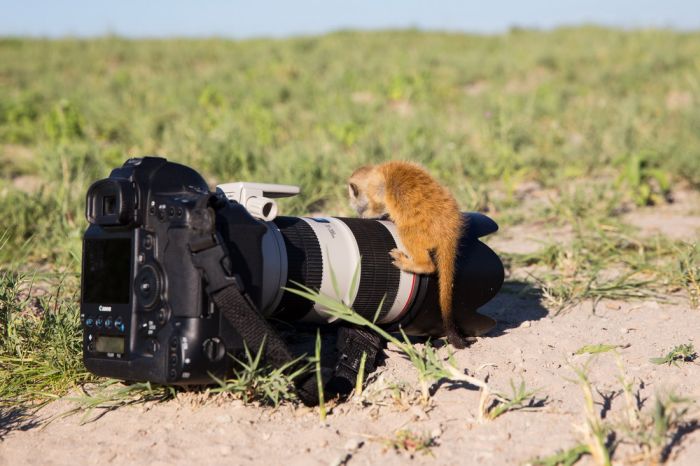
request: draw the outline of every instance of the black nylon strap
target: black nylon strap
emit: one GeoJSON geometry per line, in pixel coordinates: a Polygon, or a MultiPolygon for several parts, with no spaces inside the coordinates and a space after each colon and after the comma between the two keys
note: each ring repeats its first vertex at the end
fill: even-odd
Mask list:
{"type": "Polygon", "coordinates": [[[269,363],[277,368],[289,363],[294,359],[286,344],[279,335],[270,325],[268,321],[257,311],[252,303],[234,286],[228,286],[210,295],[210,299],[214,302],[216,306],[229,322],[239,333],[251,351],[257,351],[263,344],[264,358],[269,363]]]}
{"type": "MultiPolygon", "coordinates": [[[[266,362],[278,368],[291,363],[294,358],[288,347],[279,334],[257,310],[252,302],[235,286],[228,286],[210,295],[211,299],[230,324],[241,336],[251,350],[256,351],[262,347],[264,352],[263,356],[266,362]]],[[[297,394],[303,403],[308,406],[315,406],[319,401],[314,374],[301,374],[294,382],[297,394]]]]}
{"type": "Polygon", "coordinates": [[[384,341],[379,334],[367,328],[342,326],[338,330],[338,338],[337,342],[338,356],[334,372],[334,376],[329,385],[339,393],[349,392],[354,388],[359,374],[362,355],[366,353],[363,381],[367,381],[365,377],[376,369],[378,356],[384,346],[384,341]]]}

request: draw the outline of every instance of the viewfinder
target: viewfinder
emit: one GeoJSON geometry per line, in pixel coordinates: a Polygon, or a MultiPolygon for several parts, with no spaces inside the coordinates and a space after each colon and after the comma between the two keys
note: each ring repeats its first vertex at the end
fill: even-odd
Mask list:
{"type": "Polygon", "coordinates": [[[116,212],[116,200],[115,196],[104,196],[103,199],[103,215],[114,215],[116,212]]]}

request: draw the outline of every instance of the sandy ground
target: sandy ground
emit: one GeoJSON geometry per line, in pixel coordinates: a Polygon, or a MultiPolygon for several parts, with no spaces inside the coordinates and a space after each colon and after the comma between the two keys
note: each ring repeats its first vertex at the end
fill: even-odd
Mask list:
{"type": "MultiPolygon", "coordinates": [[[[459,366],[499,391],[510,393],[510,383],[524,380],[528,388],[537,388],[536,400],[542,408],[509,412],[492,421],[478,419],[479,391],[473,386],[446,383],[440,384],[429,406],[393,399],[391,386],[404,384],[407,397],[416,385],[416,374],[410,363],[390,348],[385,365],[380,367],[365,392],[365,404],[353,400],[334,407],[323,425],[316,410],[285,405],[277,409],[244,405],[239,400],[202,401],[202,396],[185,394],[169,402],[125,407],[105,413],[87,424],[80,415],[67,416],[46,424],[45,420],[72,407],[68,401],[62,399],[27,417],[20,411],[6,413],[0,432],[0,465],[41,464],[291,464],[316,465],[345,464],[403,464],[410,461],[420,464],[518,464],[574,446],[581,438],[578,428],[584,424],[583,396],[570,365],[580,365],[592,357],[572,354],[583,345],[604,343],[622,345],[618,351],[628,379],[634,379],[645,413],[653,407],[654,395],[671,391],[685,397],[700,398],[700,364],[696,361],[675,366],[651,364],[649,358],[663,355],[678,344],[691,343],[700,348],[700,309],[693,309],[678,295],[656,300],[626,302],[603,301],[594,306],[588,301],[554,317],[533,294],[521,292],[523,286],[511,277],[501,293],[481,311],[500,321],[494,332],[454,355],[459,366]],[[389,442],[401,428],[432,437],[436,445],[426,454],[395,450],[389,442]]],[[[598,391],[596,408],[606,420],[621,421],[625,403],[613,352],[595,356],[589,366],[590,380],[598,391]]],[[[700,411],[696,402],[688,419],[687,430],[678,435],[671,452],[670,465],[700,465],[700,411]]],[[[637,215],[639,227],[659,225],[652,220],[662,214],[664,230],[679,221],[686,238],[698,240],[699,217],[676,207],[637,215]]],[[[489,241],[496,250],[524,250],[537,244],[538,232],[518,230],[489,241]]],[[[634,448],[622,443],[613,455],[618,464],[624,464],[634,448]]],[[[593,464],[589,456],[578,464],[593,464]]]]}

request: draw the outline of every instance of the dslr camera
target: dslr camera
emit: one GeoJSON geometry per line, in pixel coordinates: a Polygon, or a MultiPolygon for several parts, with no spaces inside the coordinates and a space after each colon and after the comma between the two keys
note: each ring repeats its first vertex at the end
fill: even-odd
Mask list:
{"type": "MultiPolygon", "coordinates": [[[[95,374],[119,379],[179,385],[212,383],[212,376],[222,377],[231,369],[229,354],[237,354],[246,346],[257,349],[249,337],[256,321],[277,321],[333,324],[334,319],[319,305],[287,290],[300,284],[342,300],[359,313],[390,331],[401,329],[411,336],[443,336],[436,275],[414,275],[392,266],[389,250],[403,247],[395,227],[390,221],[352,218],[278,216],[275,198],[298,194],[297,187],[254,183],[221,184],[211,193],[205,179],[192,168],[157,157],[132,158],[88,189],[85,214],[89,223],[83,240],[81,311],[85,367],[95,374]],[[235,288],[235,298],[222,292],[235,288]],[[353,285],[353,277],[359,268],[359,278],[353,285]]],[[[475,311],[498,293],[504,278],[502,262],[479,238],[498,230],[493,220],[479,213],[466,213],[468,227],[460,242],[456,268],[453,303],[458,326],[466,336],[486,333],[495,321],[475,311]]]]}

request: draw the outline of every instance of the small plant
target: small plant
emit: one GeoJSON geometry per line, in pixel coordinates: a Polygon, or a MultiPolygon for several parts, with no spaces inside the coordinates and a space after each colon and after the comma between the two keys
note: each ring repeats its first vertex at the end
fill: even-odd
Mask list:
{"type": "Polygon", "coordinates": [[[505,413],[511,411],[526,409],[535,409],[544,405],[546,399],[537,400],[534,396],[538,390],[532,390],[528,391],[524,380],[521,381],[517,388],[511,378],[510,384],[512,392],[510,396],[500,394],[494,394],[495,400],[486,410],[482,417],[491,420],[493,420],[505,413]]]}
{"type": "Polygon", "coordinates": [[[363,352],[361,357],[358,371],[358,375],[356,380],[355,391],[355,396],[360,397],[362,394],[364,381],[365,369],[366,365],[367,353],[363,352]]]}
{"type": "Polygon", "coordinates": [[[321,342],[320,329],[317,329],[317,332],[315,346],[315,354],[314,358],[315,372],[319,402],[319,416],[321,423],[324,423],[326,419],[326,409],[324,395],[324,386],[322,374],[321,359],[321,342]]]}
{"type": "Polygon", "coordinates": [[[680,284],[685,289],[688,295],[690,303],[693,308],[700,306],[700,245],[687,245],[683,248],[679,248],[678,280],[680,284]]]}
{"type": "Polygon", "coordinates": [[[650,358],[650,362],[659,365],[666,364],[678,366],[679,362],[693,362],[697,357],[693,344],[682,344],[675,347],[664,356],[660,357],[650,358]]]}
{"type": "Polygon", "coordinates": [[[588,373],[588,365],[594,356],[581,366],[570,365],[576,376],[575,382],[581,388],[584,400],[584,424],[577,426],[583,441],[573,447],[550,456],[533,460],[529,464],[543,466],[572,465],[585,455],[591,455],[595,463],[599,466],[611,466],[611,451],[608,439],[613,438],[610,426],[604,422],[595,408],[593,389],[588,373]]]}
{"type": "Polygon", "coordinates": [[[536,466],[571,466],[580,460],[585,454],[590,454],[590,450],[588,446],[584,444],[580,444],[571,448],[547,457],[534,459],[525,464],[536,466]]]}
{"type": "Polygon", "coordinates": [[[684,435],[698,427],[697,421],[687,421],[686,417],[690,408],[691,401],[672,394],[655,396],[653,408],[649,411],[643,411],[639,393],[633,393],[634,382],[626,377],[620,354],[614,353],[620,374],[618,380],[622,387],[621,393],[624,393],[625,405],[621,420],[609,421],[603,419],[603,415],[596,411],[592,387],[588,374],[588,365],[595,356],[591,357],[585,364],[579,367],[572,366],[584,396],[585,424],[579,428],[584,437],[581,443],[569,449],[548,457],[532,460],[529,464],[541,466],[571,465],[577,462],[583,455],[590,454],[597,465],[604,466],[612,464],[612,455],[617,444],[624,443],[636,446],[640,452],[624,459],[623,464],[661,464],[668,460],[672,449],[681,440],[684,435]]]}
{"type": "Polygon", "coordinates": [[[697,427],[697,421],[685,422],[691,402],[689,399],[679,397],[673,393],[665,394],[656,394],[651,412],[643,412],[637,396],[632,392],[633,382],[626,379],[621,359],[617,357],[617,363],[620,374],[619,379],[622,385],[625,398],[627,415],[621,426],[632,443],[639,447],[641,453],[629,459],[634,462],[642,461],[646,464],[658,464],[663,463],[669,458],[672,449],[681,439],[685,434],[697,427]]]}
{"type": "Polygon", "coordinates": [[[662,464],[669,458],[671,450],[684,434],[684,430],[691,431],[697,424],[687,423],[686,419],[691,401],[688,399],[679,397],[672,393],[664,395],[656,394],[651,413],[638,413],[636,425],[625,425],[628,437],[641,449],[641,453],[629,459],[641,461],[647,464],[662,464]]]}
{"type": "Polygon", "coordinates": [[[573,355],[592,354],[597,354],[611,351],[618,348],[625,348],[630,345],[623,345],[601,344],[597,344],[593,345],[586,345],[578,349],[573,355]]]}
{"type": "Polygon", "coordinates": [[[580,428],[587,449],[593,458],[596,464],[600,466],[611,466],[611,455],[608,443],[609,435],[611,431],[610,427],[603,422],[595,408],[594,396],[592,386],[588,374],[588,369],[587,364],[580,367],[571,366],[577,377],[577,381],[582,391],[584,398],[584,403],[585,423],[580,428]]]}
{"type": "Polygon", "coordinates": [[[412,458],[415,453],[421,453],[424,455],[432,455],[431,448],[437,446],[436,438],[427,433],[418,433],[405,429],[398,430],[393,438],[384,439],[386,445],[395,451],[408,453],[412,458]]]}
{"type": "Polygon", "coordinates": [[[309,370],[309,363],[302,363],[304,355],[276,369],[262,364],[262,357],[265,341],[263,340],[259,349],[254,357],[246,346],[245,348],[245,362],[231,356],[234,362],[233,377],[228,379],[222,380],[210,374],[213,379],[218,383],[219,387],[212,389],[211,393],[230,393],[241,398],[246,403],[257,400],[270,403],[274,406],[278,406],[283,401],[297,399],[293,387],[293,380],[309,370]]]}
{"type": "Polygon", "coordinates": [[[628,189],[635,204],[641,206],[661,204],[669,201],[671,180],[668,172],[660,168],[660,161],[651,153],[640,153],[636,154],[626,154],[618,159],[620,170],[617,181],[619,187],[623,186],[628,189]]]}

